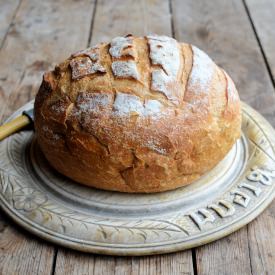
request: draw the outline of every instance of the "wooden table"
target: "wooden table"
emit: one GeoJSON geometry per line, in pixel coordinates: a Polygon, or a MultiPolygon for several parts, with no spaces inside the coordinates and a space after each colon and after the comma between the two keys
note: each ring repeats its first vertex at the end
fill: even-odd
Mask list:
{"type": "MultiPolygon", "coordinates": [[[[186,41],[196,45],[207,52],[217,63],[227,70],[234,80],[239,91],[242,100],[248,103],[265,116],[274,127],[275,125],[275,0],[223,0],[200,1],[186,0],[130,0],[126,1],[118,0],[49,0],[45,1],[27,0],[0,0],[0,116],[2,120],[23,104],[33,98],[41,81],[42,73],[66,57],[71,53],[101,41],[107,41],[114,36],[129,34],[139,35],[154,33],[170,35],[181,41],[186,41]]],[[[141,257],[112,257],[80,253],[53,245],[37,238],[17,226],[4,213],[0,214],[0,273],[5,274],[164,274],[275,274],[275,201],[257,219],[237,232],[219,241],[191,250],[165,255],[141,257]]]]}

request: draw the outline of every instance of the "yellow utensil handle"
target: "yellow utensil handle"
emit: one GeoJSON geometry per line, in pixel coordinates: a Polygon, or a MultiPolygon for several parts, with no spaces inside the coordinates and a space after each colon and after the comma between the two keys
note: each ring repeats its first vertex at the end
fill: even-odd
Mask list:
{"type": "Polygon", "coordinates": [[[21,129],[27,125],[31,123],[31,121],[27,116],[23,115],[21,115],[13,120],[1,126],[0,127],[0,141],[12,134],[21,129]]]}

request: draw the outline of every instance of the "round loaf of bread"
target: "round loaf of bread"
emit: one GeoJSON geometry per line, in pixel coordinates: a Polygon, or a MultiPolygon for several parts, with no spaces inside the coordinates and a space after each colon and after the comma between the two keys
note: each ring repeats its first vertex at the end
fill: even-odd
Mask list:
{"type": "Polygon", "coordinates": [[[125,37],[116,37],[109,43],[102,43],[74,54],[50,72],[44,74],[43,80],[35,101],[35,129],[38,142],[46,158],[56,170],[79,183],[102,189],[126,192],[157,192],[172,189],[189,184],[211,169],[224,158],[241,134],[241,112],[239,96],[233,82],[226,72],[220,68],[202,51],[192,45],[178,42],[174,39],[166,36],[150,35],[143,37],[134,37],[129,35],[125,37]]]}

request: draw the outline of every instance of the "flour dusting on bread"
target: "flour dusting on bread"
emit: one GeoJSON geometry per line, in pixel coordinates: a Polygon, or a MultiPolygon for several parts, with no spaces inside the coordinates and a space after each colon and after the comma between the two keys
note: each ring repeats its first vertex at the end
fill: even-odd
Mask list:
{"type": "Polygon", "coordinates": [[[91,47],[87,49],[74,53],[71,57],[72,59],[70,62],[70,66],[72,70],[72,79],[79,79],[86,76],[97,73],[105,73],[106,69],[101,65],[100,60],[100,45],[96,45],[98,46],[91,47]]]}
{"type": "Polygon", "coordinates": [[[120,58],[123,56],[130,56],[135,57],[134,51],[133,48],[133,37],[129,36],[131,37],[117,37],[111,40],[109,52],[113,58],[120,58]]]}
{"type": "Polygon", "coordinates": [[[73,59],[75,57],[84,56],[88,56],[91,60],[95,62],[98,61],[99,61],[100,55],[100,45],[96,45],[96,46],[88,48],[84,50],[79,51],[73,54],[72,55],[73,59]]]}
{"type": "Polygon", "coordinates": [[[174,89],[171,89],[172,85],[177,81],[177,76],[179,72],[180,68],[180,64],[181,60],[179,46],[175,39],[164,36],[151,35],[147,36],[148,42],[150,49],[150,55],[149,55],[152,65],[158,65],[162,68],[154,68],[152,72],[151,89],[159,92],[163,93],[168,99],[173,100],[177,99],[174,89]]]}
{"type": "Polygon", "coordinates": [[[79,57],[75,59],[73,59],[70,61],[70,65],[72,70],[72,79],[76,80],[89,75],[97,73],[97,72],[104,73],[106,72],[105,68],[97,62],[95,62],[91,61],[91,59],[87,57],[79,57]]]}
{"type": "Polygon", "coordinates": [[[112,62],[112,70],[114,75],[119,78],[126,78],[139,79],[139,75],[137,67],[135,62],[131,60],[127,61],[116,61],[112,62]]]}
{"type": "Polygon", "coordinates": [[[210,88],[211,88],[211,82],[213,78],[213,74],[215,73],[215,65],[210,57],[202,51],[196,47],[192,45],[193,55],[193,65],[191,73],[189,79],[189,85],[194,88],[194,90],[198,93],[208,93],[210,88]]]}
{"type": "Polygon", "coordinates": [[[57,66],[55,71],[46,73],[35,101],[35,129],[39,145],[51,165],[61,173],[76,181],[96,188],[126,192],[159,192],[187,185],[215,166],[229,151],[240,136],[241,130],[241,107],[235,86],[227,74],[223,77],[220,68],[204,53],[193,45],[178,43],[175,39],[165,36],[149,35],[145,37],[128,36],[115,38],[109,43],[102,43],[88,49],[76,53],[57,66]]]}
{"type": "Polygon", "coordinates": [[[175,39],[165,36],[149,35],[151,36],[147,36],[149,45],[150,47],[150,58],[153,65],[161,65],[161,66],[166,74],[176,79],[179,71],[181,58],[180,59],[180,54],[178,42],[175,39]]]}
{"type": "Polygon", "coordinates": [[[136,115],[145,117],[148,116],[159,116],[161,113],[161,109],[162,105],[159,101],[155,100],[148,100],[144,105],[143,103],[140,99],[140,98],[134,95],[123,93],[117,92],[117,93],[113,107],[115,114],[121,116],[125,116],[136,115]]]}
{"type": "Polygon", "coordinates": [[[82,112],[99,111],[107,106],[111,104],[112,100],[112,95],[109,93],[100,93],[94,92],[92,93],[80,93],[78,96],[76,103],[77,108],[82,112]]]}
{"type": "Polygon", "coordinates": [[[114,110],[119,116],[128,115],[132,113],[140,114],[141,113],[143,109],[143,105],[139,98],[137,96],[128,94],[120,93],[118,91],[113,105],[114,110]]]}
{"type": "Polygon", "coordinates": [[[145,145],[145,147],[146,147],[152,150],[153,151],[163,155],[167,154],[167,150],[160,145],[154,140],[150,139],[150,141],[149,139],[145,145]]]}
{"type": "Polygon", "coordinates": [[[225,76],[227,80],[227,101],[231,103],[232,102],[236,102],[234,101],[239,100],[238,94],[236,92],[236,88],[234,83],[228,74],[223,70],[225,76]]]}

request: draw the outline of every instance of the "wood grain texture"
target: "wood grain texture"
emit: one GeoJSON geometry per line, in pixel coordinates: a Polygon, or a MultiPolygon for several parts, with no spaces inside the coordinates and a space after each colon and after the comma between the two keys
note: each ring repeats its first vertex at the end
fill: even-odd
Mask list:
{"type": "Polygon", "coordinates": [[[4,0],[0,0],[0,49],[2,46],[3,40],[4,40],[7,34],[9,28],[12,22],[12,20],[15,15],[21,1],[21,0],[8,1],[4,0]]]}
{"type": "MultiPolygon", "coordinates": [[[[92,32],[91,45],[103,41],[107,41],[116,36],[131,33],[135,35],[143,35],[147,33],[156,33],[172,35],[172,29],[171,25],[168,1],[157,0],[148,2],[142,1],[116,1],[98,1],[97,4],[92,32]]],[[[56,267],[56,274],[80,274],[76,272],[83,271],[83,274],[130,274],[134,275],[138,274],[147,275],[171,274],[193,274],[192,257],[191,250],[167,255],[140,257],[131,257],[125,258],[119,257],[97,256],[81,254],[64,250],[60,250],[57,256],[56,267]]]]}
{"type": "Polygon", "coordinates": [[[259,216],[251,223],[247,225],[248,233],[248,242],[250,254],[251,265],[253,274],[275,274],[275,238],[274,234],[275,222],[275,200],[260,216],[259,216]]]}
{"type": "MultiPolygon", "coordinates": [[[[197,268],[198,274],[202,275],[215,274],[220,274],[229,275],[234,274],[247,275],[251,274],[250,259],[248,242],[247,237],[247,230],[245,226],[244,228],[239,231],[234,233],[227,237],[196,249],[197,268]]],[[[254,274],[260,274],[259,272],[254,274]]]]}
{"type": "Polygon", "coordinates": [[[43,274],[47,275],[51,273],[53,260],[54,251],[52,246],[41,240],[38,240],[31,235],[25,231],[19,228],[12,223],[4,216],[0,212],[0,274],[6,275],[13,274],[43,274]]]}
{"type": "Polygon", "coordinates": [[[58,275],[59,274],[70,274],[74,275],[83,274],[94,274],[95,258],[93,255],[86,254],[68,250],[68,249],[59,248],[57,259],[56,263],[55,272],[54,274],[58,275]]]}
{"type": "MultiPolygon", "coordinates": [[[[242,2],[237,0],[225,1],[188,1],[172,0],[172,7],[176,39],[184,40],[196,45],[207,52],[217,63],[227,70],[235,82],[242,100],[248,103],[265,116],[275,126],[275,101],[274,90],[266,66],[244,6],[242,2]]],[[[270,228],[274,223],[274,207],[275,201],[272,206],[257,219],[261,221],[257,225],[257,221],[253,222],[246,228],[224,239],[197,249],[197,260],[198,274],[232,274],[263,274],[270,271],[274,269],[274,249],[270,240],[274,238],[274,234],[270,228]]]]}
{"type": "Polygon", "coordinates": [[[129,274],[138,275],[157,275],[161,274],[165,275],[167,274],[186,275],[190,275],[194,274],[193,272],[192,259],[191,250],[188,251],[169,254],[146,257],[139,258],[135,257],[132,260],[132,273],[129,274]]]}
{"type": "Polygon", "coordinates": [[[189,253],[183,252],[145,257],[116,257],[93,255],[75,252],[63,249],[60,249],[58,254],[55,272],[56,275],[67,274],[78,275],[78,274],[101,275],[109,274],[122,275],[153,275],[168,274],[179,275],[177,274],[186,275],[193,275],[192,259],[189,257],[189,253]]]}
{"type": "MultiPolygon", "coordinates": [[[[53,63],[60,61],[74,51],[86,47],[89,35],[89,29],[93,12],[93,2],[88,0],[77,1],[45,1],[23,0],[18,9],[3,45],[0,51],[0,58],[1,62],[0,71],[0,119],[2,119],[10,114],[17,108],[33,98],[41,81],[41,77],[44,71],[51,67],[53,63]]],[[[1,216],[0,219],[3,229],[0,233],[0,274],[50,274],[52,267],[54,251],[54,247],[30,235],[25,232],[21,233],[21,229],[9,224],[6,220],[6,218],[1,216]]]]}
{"type": "Polygon", "coordinates": [[[275,46],[275,19],[274,15],[275,11],[275,1],[271,0],[264,0],[260,1],[254,0],[245,0],[245,1],[258,36],[260,40],[261,45],[265,54],[270,67],[273,78],[275,81],[275,54],[274,50],[275,46]]]}
{"type": "Polygon", "coordinates": [[[140,1],[132,0],[123,1],[119,0],[99,0],[97,4],[92,34],[91,45],[101,42],[109,41],[116,36],[125,35],[130,33],[136,36],[152,33],[171,35],[172,34],[171,27],[169,7],[169,0],[155,0],[151,1],[141,0],[140,1]]]}

